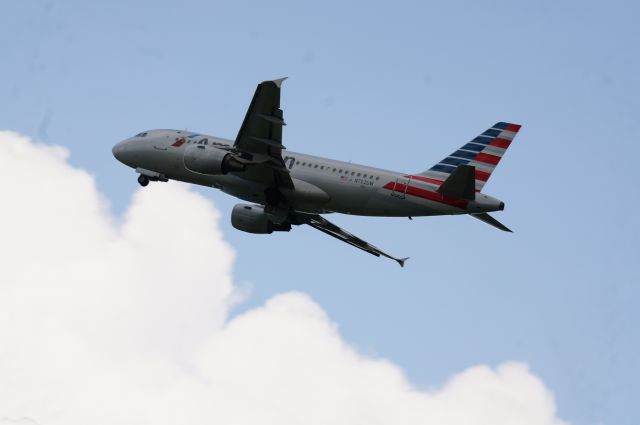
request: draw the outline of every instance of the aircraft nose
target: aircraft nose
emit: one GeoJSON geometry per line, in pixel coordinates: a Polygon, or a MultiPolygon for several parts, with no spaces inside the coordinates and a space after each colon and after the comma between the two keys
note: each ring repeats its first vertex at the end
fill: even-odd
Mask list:
{"type": "Polygon", "coordinates": [[[122,151],[122,142],[120,142],[113,146],[112,151],[113,155],[116,159],[120,160],[119,156],[122,151]]]}
{"type": "Polygon", "coordinates": [[[125,164],[127,164],[127,153],[126,155],[128,140],[125,140],[118,143],[112,148],[112,152],[115,158],[119,161],[125,164]]]}

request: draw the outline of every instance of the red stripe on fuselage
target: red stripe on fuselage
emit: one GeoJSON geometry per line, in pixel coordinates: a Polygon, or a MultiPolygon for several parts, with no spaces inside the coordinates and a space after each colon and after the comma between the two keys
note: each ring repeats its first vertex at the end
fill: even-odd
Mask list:
{"type": "Polygon", "coordinates": [[[394,182],[389,182],[382,188],[397,192],[402,193],[437,202],[463,209],[467,208],[468,201],[441,195],[440,193],[430,191],[412,186],[407,186],[403,184],[394,182]]]}
{"type": "Polygon", "coordinates": [[[409,178],[429,183],[436,185],[440,185],[444,182],[441,180],[433,179],[420,176],[408,175],[403,177],[408,178],[409,178]]]}
{"type": "MultiPolygon", "coordinates": [[[[406,178],[410,178],[416,180],[433,184],[439,186],[444,182],[436,179],[432,179],[420,176],[416,176],[410,175],[412,176],[403,176],[406,178]]],[[[475,168],[475,179],[481,181],[486,182],[489,178],[491,174],[487,172],[479,170],[479,169],[475,168]]]]}

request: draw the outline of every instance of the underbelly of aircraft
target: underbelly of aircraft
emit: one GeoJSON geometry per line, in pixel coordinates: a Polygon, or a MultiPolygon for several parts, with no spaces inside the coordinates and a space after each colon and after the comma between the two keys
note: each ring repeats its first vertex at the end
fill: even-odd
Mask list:
{"type": "MultiPolygon", "coordinates": [[[[464,210],[445,204],[413,196],[409,194],[397,194],[383,188],[371,189],[354,188],[346,191],[342,186],[339,191],[332,187],[325,187],[319,190],[327,194],[326,198],[310,192],[310,187],[305,187],[298,193],[289,193],[288,199],[291,207],[297,210],[312,213],[334,212],[353,215],[399,217],[462,214],[464,210]]],[[[244,201],[264,205],[266,201],[265,192],[268,188],[263,184],[252,182],[233,175],[210,176],[183,171],[177,175],[169,176],[173,179],[215,188],[244,201]]]]}

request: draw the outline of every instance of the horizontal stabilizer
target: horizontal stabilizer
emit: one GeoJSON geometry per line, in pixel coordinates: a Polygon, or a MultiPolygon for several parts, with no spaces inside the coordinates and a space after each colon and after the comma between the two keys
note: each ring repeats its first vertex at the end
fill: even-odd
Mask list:
{"type": "Polygon", "coordinates": [[[512,232],[512,231],[487,213],[479,213],[477,214],[471,214],[471,216],[486,223],[499,229],[508,232],[512,232]]]}
{"type": "Polygon", "coordinates": [[[440,185],[437,191],[443,195],[451,197],[469,200],[475,200],[475,167],[468,165],[458,165],[445,181],[440,185]]]}

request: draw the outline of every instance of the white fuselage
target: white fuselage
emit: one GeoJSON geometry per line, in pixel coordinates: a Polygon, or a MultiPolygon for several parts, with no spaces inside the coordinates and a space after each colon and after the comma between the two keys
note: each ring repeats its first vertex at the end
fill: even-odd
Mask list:
{"type": "MultiPolygon", "coordinates": [[[[503,205],[500,201],[487,195],[477,193],[475,201],[449,199],[436,192],[437,185],[419,176],[402,173],[283,150],[282,155],[286,167],[290,172],[296,191],[302,193],[300,197],[292,196],[294,208],[301,211],[319,213],[337,212],[347,214],[373,216],[420,216],[462,214],[493,211],[501,209],[503,205]],[[321,198],[303,195],[313,190],[328,195],[321,198]]],[[[243,172],[214,175],[195,173],[184,166],[184,151],[188,146],[201,144],[209,146],[218,146],[229,149],[234,141],[184,131],[168,130],[154,130],[145,133],[145,137],[136,137],[125,140],[114,147],[114,155],[122,162],[140,172],[158,173],[164,178],[217,188],[224,192],[249,202],[265,204],[266,185],[243,177],[243,172]],[[175,141],[182,139],[186,141],[179,146],[175,146],[175,141]]]]}

